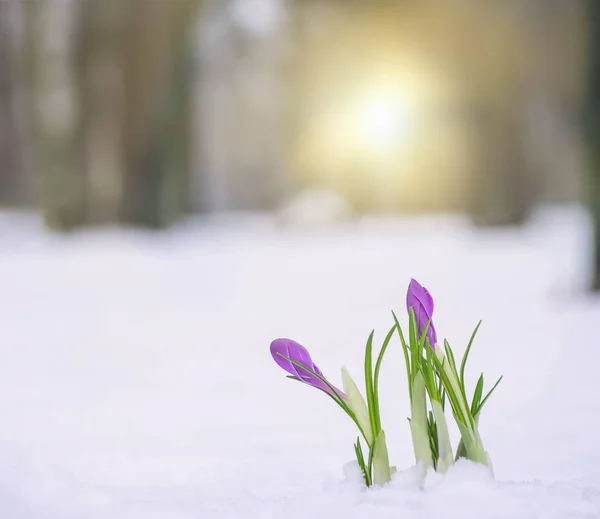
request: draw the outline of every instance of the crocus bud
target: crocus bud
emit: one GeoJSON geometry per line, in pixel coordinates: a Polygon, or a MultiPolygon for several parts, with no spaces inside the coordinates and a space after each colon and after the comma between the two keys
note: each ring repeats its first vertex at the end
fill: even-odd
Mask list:
{"type": "MultiPolygon", "coordinates": [[[[410,313],[411,306],[414,312],[419,332],[421,335],[432,317],[434,309],[434,301],[428,290],[420,284],[415,279],[411,279],[408,289],[407,296],[407,309],[410,313]]],[[[437,341],[437,336],[435,328],[432,321],[429,325],[427,332],[427,337],[432,348],[435,348],[437,341]]]]}
{"type": "MultiPolygon", "coordinates": [[[[330,387],[316,376],[315,374],[324,379],[326,378],[316,364],[314,364],[308,351],[302,346],[296,342],[290,339],[281,338],[273,341],[270,346],[270,350],[274,360],[278,365],[293,376],[298,378],[300,381],[324,391],[333,396],[334,394],[330,387]],[[289,358],[308,369],[304,369],[284,357],[289,358]]],[[[339,397],[346,401],[346,396],[343,392],[332,386],[339,397]]]]}

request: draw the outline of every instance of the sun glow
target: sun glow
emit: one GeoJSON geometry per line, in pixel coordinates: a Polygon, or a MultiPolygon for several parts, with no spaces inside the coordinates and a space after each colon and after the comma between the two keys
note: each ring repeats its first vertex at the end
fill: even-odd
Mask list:
{"type": "Polygon", "coordinates": [[[367,97],[359,106],[356,121],[358,137],[364,141],[365,146],[375,151],[383,151],[400,146],[410,133],[412,120],[408,103],[400,96],[396,97],[379,95],[375,95],[371,98],[367,97]]]}

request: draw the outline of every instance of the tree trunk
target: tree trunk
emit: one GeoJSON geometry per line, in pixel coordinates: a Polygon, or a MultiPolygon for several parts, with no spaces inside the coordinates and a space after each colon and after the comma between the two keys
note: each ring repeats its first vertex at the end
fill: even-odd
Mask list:
{"type": "Polygon", "coordinates": [[[468,207],[473,222],[478,225],[518,225],[525,222],[533,205],[535,192],[532,185],[531,165],[525,148],[527,92],[528,48],[523,46],[524,36],[528,29],[520,10],[520,2],[516,0],[499,2],[465,2],[464,7],[470,7],[474,16],[468,24],[472,39],[464,39],[472,44],[459,48],[464,58],[464,77],[467,82],[463,85],[472,123],[476,164],[473,172],[468,207]]]}
{"type": "Polygon", "coordinates": [[[0,205],[17,206],[25,204],[27,200],[26,184],[22,150],[22,143],[23,135],[20,124],[18,108],[21,106],[19,94],[19,88],[23,86],[19,78],[18,55],[18,44],[16,36],[16,10],[19,6],[12,0],[0,2],[0,72],[0,126],[0,205]]]}
{"type": "Polygon", "coordinates": [[[122,179],[124,174],[123,153],[121,146],[123,99],[122,76],[119,60],[124,28],[123,18],[126,13],[127,3],[122,0],[79,0],[76,6],[76,34],[74,40],[74,67],[77,99],[79,110],[75,140],[80,161],[78,167],[85,173],[87,186],[87,205],[86,224],[99,224],[117,221],[119,203],[122,195],[122,179]]]}
{"type": "Polygon", "coordinates": [[[589,62],[587,106],[585,112],[585,123],[588,163],[587,193],[589,206],[594,226],[594,243],[593,274],[591,288],[595,291],[600,291],[600,3],[596,0],[588,0],[589,42],[589,62]]]}
{"type": "Polygon", "coordinates": [[[184,169],[188,167],[187,147],[180,139],[187,139],[187,119],[185,115],[190,109],[190,97],[186,89],[187,79],[185,75],[189,53],[189,34],[195,21],[195,12],[199,5],[199,0],[180,0],[176,2],[157,2],[131,1],[127,15],[124,44],[122,50],[124,86],[123,141],[126,173],[123,186],[123,195],[120,207],[120,220],[125,223],[160,228],[172,222],[185,208],[179,186],[184,185],[184,169]]]}
{"type": "MultiPolygon", "coordinates": [[[[78,0],[32,1],[22,3],[27,14],[24,42],[24,61],[30,71],[33,138],[40,205],[47,225],[53,229],[67,230],[85,225],[121,222],[149,227],[161,227],[170,223],[186,209],[190,102],[189,81],[189,38],[199,0],[156,1],[136,0],[78,0]]],[[[0,62],[4,46],[0,43],[0,62]]]]}
{"type": "Polygon", "coordinates": [[[522,224],[527,220],[531,208],[533,196],[529,166],[523,143],[523,121],[519,119],[520,110],[509,103],[482,107],[478,115],[475,125],[477,143],[475,147],[477,169],[473,172],[472,189],[470,200],[470,213],[473,224],[485,226],[505,226],[522,224]]]}
{"type": "Polygon", "coordinates": [[[84,173],[77,158],[76,123],[79,113],[73,74],[72,45],[73,25],[72,21],[73,5],[69,2],[30,1],[24,2],[27,15],[27,24],[25,40],[26,60],[30,67],[30,92],[32,105],[33,143],[38,184],[38,198],[46,224],[51,228],[59,230],[69,230],[84,224],[86,217],[86,182],[84,173]]]}

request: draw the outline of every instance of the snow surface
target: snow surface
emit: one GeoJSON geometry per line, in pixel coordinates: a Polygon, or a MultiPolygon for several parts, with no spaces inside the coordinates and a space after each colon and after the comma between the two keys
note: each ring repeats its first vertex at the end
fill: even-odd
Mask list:
{"type": "Polygon", "coordinates": [[[64,237],[45,235],[32,215],[0,214],[0,319],[3,340],[0,346],[0,519],[123,519],[478,518],[600,518],[600,378],[597,372],[600,301],[583,293],[588,266],[589,226],[585,213],[576,209],[541,211],[525,230],[475,230],[458,217],[378,219],[317,227],[281,227],[270,216],[246,215],[190,222],[165,235],[127,231],[98,231],[64,237]],[[496,481],[470,463],[461,463],[443,477],[432,473],[420,489],[415,475],[409,430],[406,383],[399,344],[394,343],[382,371],[383,420],[392,462],[400,470],[390,485],[370,492],[363,489],[352,461],[356,432],[347,418],[321,393],[287,380],[270,358],[268,347],[273,337],[292,337],[308,347],[320,368],[338,385],[342,363],[359,381],[364,342],[373,326],[380,341],[391,325],[390,309],[404,315],[404,294],[411,275],[425,284],[436,298],[436,330],[461,352],[479,318],[485,320],[469,364],[471,386],[480,371],[485,371],[488,388],[501,373],[506,377],[482,413],[482,437],[494,463],[496,481]]]}

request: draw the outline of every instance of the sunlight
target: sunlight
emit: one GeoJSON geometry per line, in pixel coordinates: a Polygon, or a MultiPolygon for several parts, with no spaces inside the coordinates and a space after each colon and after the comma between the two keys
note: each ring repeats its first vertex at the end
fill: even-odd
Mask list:
{"type": "Polygon", "coordinates": [[[352,125],[353,129],[353,138],[361,152],[363,156],[369,157],[373,160],[397,161],[401,156],[405,156],[417,136],[418,130],[416,125],[421,108],[418,103],[419,97],[417,92],[400,83],[390,85],[375,85],[360,93],[354,104],[352,125]]]}
{"type": "Polygon", "coordinates": [[[358,119],[361,137],[369,147],[376,149],[381,148],[387,148],[401,144],[402,140],[406,137],[410,130],[411,122],[409,107],[404,104],[401,99],[395,99],[383,97],[376,97],[367,100],[361,108],[358,119]]]}

